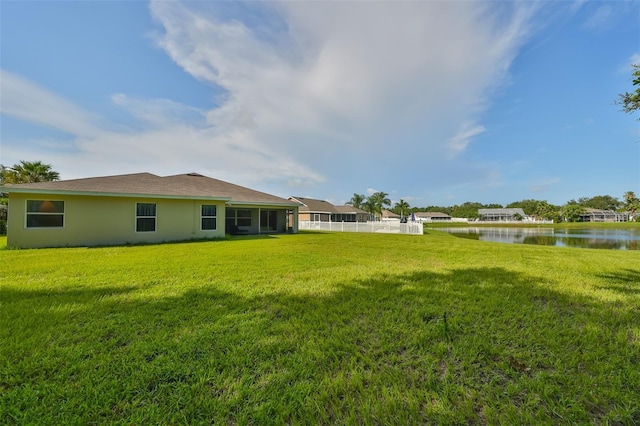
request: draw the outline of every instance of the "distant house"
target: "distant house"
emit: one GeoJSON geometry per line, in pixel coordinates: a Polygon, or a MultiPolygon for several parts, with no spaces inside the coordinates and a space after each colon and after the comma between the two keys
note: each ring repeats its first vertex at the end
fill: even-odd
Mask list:
{"type": "Polygon", "coordinates": [[[413,214],[417,221],[426,222],[446,222],[452,220],[451,216],[447,214],[439,212],[417,212],[413,214]]]}
{"type": "Polygon", "coordinates": [[[580,215],[580,221],[585,222],[625,222],[629,221],[629,216],[630,216],[628,212],[616,212],[612,210],[605,210],[589,208],[586,208],[584,213],[580,215]]]}
{"type": "Polygon", "coordinates": [[[299,221],[322,222],[364,222],[372,220],[372,215],[365,211],[348,205],[340,206],[336,206],[326,201],[304,197],[292,196],[288,198],[288,200],[299,204],[299,221]]]}
{"type": "Polygon", "coordinates": [[[385,209],[386,210],[382,210],[382,221],[399,221],[401,220],[401,216],[397,214],[385,209]]]}
{"type": "Polygon", "coordinates": [[[529,216],[525,214],[522,208],[495,208],[493,209],[479,209],[478,212],[481,221],[486,221],[507,222],[516,221],[529,220],[529,216]]]}
{"type": "Polygon", "coordinates": [[[11,247],[25,247],[84,246],[157,242],[221,237],[228,233],[258,234],[290,231],[298,232],[298,204],[282,198],[194,173],[163,177],[147,173],[133,174],[47,182],[6,185],[0,191],[9,193],[7,244],[11,247]]]}
{"type": "Polygon", "coordinates": [[[336,212],[332,217],[332,222],[365,222],[373,220],[373,215],[361,209],[348,205],[341,206],[335,206],[336,212]]]}

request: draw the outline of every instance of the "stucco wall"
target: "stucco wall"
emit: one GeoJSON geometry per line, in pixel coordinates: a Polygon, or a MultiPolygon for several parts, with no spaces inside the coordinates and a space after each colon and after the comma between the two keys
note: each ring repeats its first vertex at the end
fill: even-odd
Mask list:
{"type": "Polygon", "coordinates": [[[7,236],[8,247],[28,247],[86,246],[171,241],[190,239],[224,237],[225,203],[220,201],[187,200],[136,198],[43,195],[11,193],[9,200],[9,212],[7,236]],[[26,199],[31,200],[65,201],[64,228],[26,228],[26,199]],[[136,206],[137,202],[156,203],[156,232],[136,232],[136,206]],[[201,228],[201,204],[217,204],[217,230],[201,231],[201,228]]]}

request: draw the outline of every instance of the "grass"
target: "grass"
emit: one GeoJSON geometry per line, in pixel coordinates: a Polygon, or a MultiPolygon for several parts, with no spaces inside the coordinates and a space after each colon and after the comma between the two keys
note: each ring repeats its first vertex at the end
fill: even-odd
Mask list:
{"type": "Polygon", "coordinates": [[[425,236],[306,233],[259,238],[237,237],[220,241],[126,247],[0,250],[0,340],[0,424],[466,424],[640,424],[640,265],[638,252],[556,248],[471,241],[428,230],[425,236]]]}

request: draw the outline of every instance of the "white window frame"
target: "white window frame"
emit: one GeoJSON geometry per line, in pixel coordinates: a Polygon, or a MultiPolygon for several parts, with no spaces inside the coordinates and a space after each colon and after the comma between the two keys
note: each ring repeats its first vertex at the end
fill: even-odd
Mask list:
{"type": "Polygon", "coordinates": [[[141,202],[135,202],[135,222],[134,224],[136,233],[144,233],[157,232],[157,222],[158,210],[157,203],[141,202]],[[155,215],[151,216],[144,216],[138,215],[138,204],[147,204],[154,205],[155,211],[155,215]],[[142,231],[138,230],[138,219],[151,219],[152,217],[154,220],[154,229],[151,231],[142,231]]]}
{"type": "Polygon", "coordinates": [[[63,229],[65,226],[65,218],[66,204],[64,200],[35,199],[26,199],[25,202],[25,229],[63,229]],[[29,226],[29,215],[48,216],[62,216],[62,226],[29,226]],[[39,202],[43,203],[48,202],[62,202],[62,212],[29,212],[29,202],[39,202]]]}
{"type": "Polygon", "coordinates": [[[200,207],[200,230],[203,231],[216,231],[217,229],[217,214],[218,206],[214,204],[202,204],[200,207]],[[215,210],[215,215],[212,216],[203,214],[203,210],[205,206],[210,206],[214,208],[215,210]],[[203,226],[204,219],[213,219],[214,221],[214,227],[205,229],[203,226]]]}

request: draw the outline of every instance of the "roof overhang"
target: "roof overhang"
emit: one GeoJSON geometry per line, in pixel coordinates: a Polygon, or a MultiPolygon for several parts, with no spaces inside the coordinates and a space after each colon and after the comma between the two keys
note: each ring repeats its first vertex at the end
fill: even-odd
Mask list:
{"type": "Polygon", "coordinates": [[[221,201],[227,202],[232,198],[226,197],[191,196],[164,194],[127,193],[117,192],[83,191],[59,190],[12,187],[0,187],[0,191],[8,193],[38,194],[47,195],[66,195],[81,196],[104,197],[133,198],[145,198],[168,199],[210,200],[221,201]]]}
{"type": "Polygon", "coordinates": [[[282,207],[299,208],[301,204],[295,203],[284,203],[262,202],[257,202],[235,201],[231,201],[230,202],[228,198],[226,204],[229,206],[242,207],[240,206],[255,207],[265,206],[276,207],[282,207]]]}

